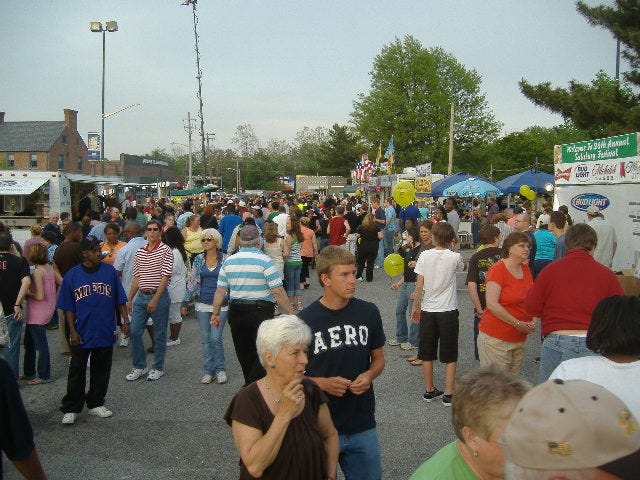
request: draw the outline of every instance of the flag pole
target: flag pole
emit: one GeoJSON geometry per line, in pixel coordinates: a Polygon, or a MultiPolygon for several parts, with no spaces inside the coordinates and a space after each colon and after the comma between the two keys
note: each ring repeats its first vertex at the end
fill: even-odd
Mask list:
{"type": "Polygon", "coordinates": [[[454,105],[452,101],[451,105],[450,120],[449,144],[448,168],[448,175],[452,175],[453,161],[453,143],[454,121],[454,105]]]}

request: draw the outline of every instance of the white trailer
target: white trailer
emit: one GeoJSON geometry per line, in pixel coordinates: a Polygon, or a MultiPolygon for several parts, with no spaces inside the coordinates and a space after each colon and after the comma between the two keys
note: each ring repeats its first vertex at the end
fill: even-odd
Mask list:
{"type": "Polygon", "coordinates": [[[43,218],[48,217],[50,211],[65,212],[71,213],[71,201],[70,182],[65,173],[57,172],[0,170],[0,197],[3,212],[0,216],[0,221],[13,228],[29,227],[43,218]]]}
{"type": "Polygon", "coordinates": [[[640,152],[638,148],[640,144],[640,132],[617,136],[581,142],[572,144],[556,145],[554,149],[555,177],[555,195],[554,206],[567,205],[574,222],[587,222],[586,209],[591,205],[597,205],[601,210],[605,219],[616,231],[618,247],[611,266],[615,272],[637,265],[640,258],[640,152]]]}

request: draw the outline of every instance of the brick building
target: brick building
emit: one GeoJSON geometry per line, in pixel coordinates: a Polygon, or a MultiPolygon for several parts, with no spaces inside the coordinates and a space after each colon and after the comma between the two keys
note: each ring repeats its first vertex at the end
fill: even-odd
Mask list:
{"type": "Polygon", "coordinates": [[[0,168],[14,170],[55,171],[59,170],[71,173],[80,173],[89,174],[93,173],[87,161],[87,146],[77,130],[77,111],[69,109],[64,109],[64,121],[31,121],[5,122],[5,112],[0,112],[0,168]]]}

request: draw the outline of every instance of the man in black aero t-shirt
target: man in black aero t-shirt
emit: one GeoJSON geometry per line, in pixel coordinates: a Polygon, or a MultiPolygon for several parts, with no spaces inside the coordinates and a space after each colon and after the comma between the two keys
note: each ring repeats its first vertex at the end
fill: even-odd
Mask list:
{"type": "Polygon", "coordinates": [[[359,479],[375,480],[381,478],[381,458],[375,418],[375,399],[372,381],[383,372],[385,364],[383,349],[385,338],[379,310],[375,304],[355,298],[355,256],[342,247],[330,246],[322,250],[317,259],[316,267],[324,295],[297,315],[310,326],[313,333],[306,373],[328,395],[330,412],[335,426],[339,432],[340,448],[339,462],[346,480],[359,479]]]}

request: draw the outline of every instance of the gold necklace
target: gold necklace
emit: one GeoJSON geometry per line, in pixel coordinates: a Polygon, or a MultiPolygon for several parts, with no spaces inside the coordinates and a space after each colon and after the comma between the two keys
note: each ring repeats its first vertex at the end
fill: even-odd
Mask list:
{"type": "Polygon", "coordinates": [[[264,378],[264,384],[266,388],[269,393],[273,398],[274,403],[277,405],[279,404],[281,400],[278,398],[276,398],[276,397],[269,387],[267,382],[266,375],[264,378]]]}

